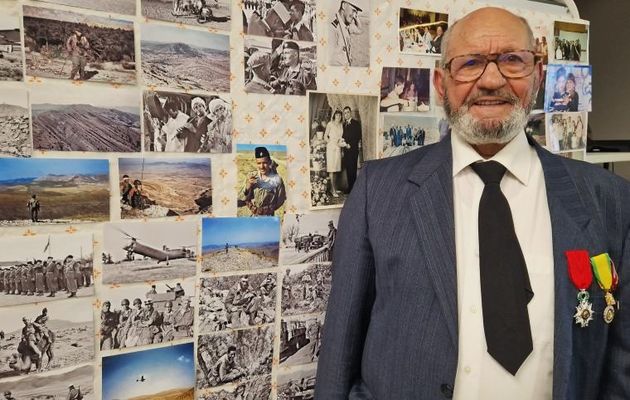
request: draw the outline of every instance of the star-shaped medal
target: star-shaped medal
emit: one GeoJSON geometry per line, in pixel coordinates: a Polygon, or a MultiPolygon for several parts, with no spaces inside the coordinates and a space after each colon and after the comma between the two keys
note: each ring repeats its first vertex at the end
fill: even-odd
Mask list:
{"type": "Polygon", "coordinates": [[[593,319],[593,313],[592,304],[587,301],[581,301],[576,307],[576,313],[574,314],[575,322],[582,327],[587,327],[589,322],[593,319]]]}

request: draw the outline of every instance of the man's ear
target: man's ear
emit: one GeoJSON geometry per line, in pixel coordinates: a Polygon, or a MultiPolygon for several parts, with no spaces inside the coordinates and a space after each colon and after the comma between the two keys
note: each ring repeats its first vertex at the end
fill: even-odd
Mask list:
{"type": "Polygon", "coordinates": [[[442,106],[445,92],[443,84],[444,84],[445,77],[446,71],[439,67],[434,68],[433,81],[433,85],[437,96],[436,100],[438,105],[442,106]]]}

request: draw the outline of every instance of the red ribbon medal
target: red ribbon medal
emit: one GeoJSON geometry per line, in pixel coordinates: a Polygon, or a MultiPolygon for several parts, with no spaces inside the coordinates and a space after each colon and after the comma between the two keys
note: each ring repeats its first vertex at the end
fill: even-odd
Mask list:
{"type": "Polygon", "coordinates": [[[587,250],[571,250],[564,253],[567,259],[569,276],[573,284],[579,291],[577,295],[578,303],[576,307],[576,312],[574,315],[575,323],[585,328],[593,318],[593,314],[592,303],[588,301],[590,296],[587,290],[591,285],[593,280],[593,273],[591,267],[591,263],[587,250]]]}

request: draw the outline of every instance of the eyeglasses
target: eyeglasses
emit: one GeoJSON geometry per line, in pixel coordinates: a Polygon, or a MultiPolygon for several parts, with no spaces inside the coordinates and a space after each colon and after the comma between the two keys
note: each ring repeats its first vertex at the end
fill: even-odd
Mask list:
{"type": "Polygon", "coordinates": [[[494,62],[502,76],[509,79],[514,79],[523,78],[532,74],[536,63],[540,61],[540,57],[534,51],[528,50],[519,50],[502,53],[484,54],[470,54],[453,57],[444,66],[454,80],[462,83],[471,82],[476,80],[483,75],[487,66],[490,62],[494,62]]]}

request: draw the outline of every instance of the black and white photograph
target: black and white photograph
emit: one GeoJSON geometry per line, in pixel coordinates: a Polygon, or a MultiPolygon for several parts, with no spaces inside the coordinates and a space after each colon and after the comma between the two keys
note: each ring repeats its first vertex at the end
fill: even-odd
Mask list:
{"type": "Polygon", "coordinates": [[[222,31],[230,31],[231,13],[231,0],[141,0],[141,10],[142,16],[152,19],[160,20],[189,25],[201,26],[222,31]]]}
{"type": "Polygon", "coordinates": [[[0,18],[0,81],[23,81],[23,63],[22,59],[23,53],[23,49],[20,36],[20,21],[16,1],[4,0],[0,2],[0,9],[4,10],[0,18]]]}
{"type": "Polygon", "coordinates": [[[586,148],[587,134],[587,113],[582,112],[576,113],[562,113],[546,114],[547,121],[547,125],[546,129],[547,137],[546,141],[548,149],[553,152],[565,152],[579,150],[583,150],[586,148]]]}
{"type": "Polygon", "coordinates": [[[49,3],[63,5],[80,8],[127,15],[136,15],[136,0],[101,0],[97,1],[89,0],[37,0],[49,3]]]}
{"type": "Polygon", "coordinates": [[[324,320],[324,314],[318,316],[294,318],[292,319],[282,319],[281,324],[280,349],[280,365],[288,367],[290,366],[308,364],[317,362],[319,356],[324,320]]]}
{"type": "Polygon", "coordinates": [[[12,237],[4,237],[0,239],[1,246],[4,250],[0,254],[0,306],[37,303],[68,298],[92,296],[94,292],[93,265],[93,238],[91,234],[76,233],[72,234],[58,234],[12,237]]]}
{"type": "Polygon", "coordinates": [[[528,123],[525,128],[525,132],[531,136],[538,143],[545,148],[547,145],[546,139],[545,118],[545,113],[533,113],[529,115],[528,123]]]}
{"type": "Polygon", "coordinates": [[[282,315],[285,316],[318,313],[324,312],[327,304],[330,293],[332,276],[331,263],[317,263],[315,264],[304,264],[286,267],[282,277],[282,315]]]}
{"type": "Polygon", "coordinates": [[[242,6],[243,20],[243,32],[249,35],[254,35],[302,41],[316,41],[316,35],[315,29],[317,20],[316,11],[316,0],[245,0],[241,2],[242,6]]]}
{"type": "Polygon", "coordinates": [[[229,95],[194,95],[183,93],[156,91],[144,91],[143,95],[144,113],[144,150],[153,152],[200,153],[230,153],[232,149],[232,132],[233,128],[232,109],[232,102],[229,95]]]}
{"type": "Polygon", "coordinates": [[[369,0],[331,0],[327,2],[328,50],[328,55],[329,65],[334,66],[361,67],[369,67],[370,61],[370,16],[371,12],[369,0]]]}
{"type": "Polygon", "coordinates": [[[400,8],[399,17],[399,27],[398,32],[399,46],[400,52],[405,53],[419,55],[440,55],[442,40],[444,34],[448,28],[449,22],[449,16],[445,13],[415,9],[405,8],[400,8]]]}
{"type": "Polygon", "coordinates": [[[280,265],[291,265],[318,262],[327,262],[332,261],[332,252],[336,238],[340,208],[320,210],[305,214],[286,214],[283,220],[280,253],[280,265]]]}
{"type": "MultiPolygon", "coordinates": [[[[245,41],[244,62],[244,89],[246,93],[295,95],[304,96],[308,90],[317,90],[317,64],[316,55],[317,47],[315,43],[305,43],[287,39],[246,37],[245,41]]],[[[278,0],[277,4],[283,3],[278,0]]]]}
{"type": "Polygon", "coordinates": [[[271,393],[272,384],[270,375],[266,376],[256,376],[249,380],[241,382],[237,385],[228,385],[222,386],[213,390],[205,390],[197,395],[197,400],[272,400],[271,393]]]}
{"type": "Polygon", "coordinates": [[[118,88],[97,87],[86,90],[82,87],[50,86],[31,91],[31,105],[33,133],[33,145],[36,150],[55,151],[127,152],[141,152],[140,106],[139,92],[135,89],[122,87],[118,88]]]}
{"type": "Polygon", "coordinates": [[[430,110],[430,82],[431,76],[430,69],[426,68],[408,68],[384,67],[381,75],[380,98],[380,112],[426,112],[430,110]]]}
{"type": "Polygon", "coordinates": [[[575,23],[570,22],[554,21],[554,33],[553,54],[556,61],[588,63],[589,26],[585,24],[575,23]]]}
{"type": "Polygon", "coordinates": [[[550,112],[567,112],[592,111],[592,70],[590,65],[565,65],[548,65],[545,86],[545,111],[550,112]]]}
{"type": "Polygon", "coordinates": [[[256,328],[231,331],[199,336],[197,346],[197,390],[229,384],[237,385],[256,376],[271,374],[273,354],[273,326],[266,326],[256,328]]]}
{"type": "Polygon", "coordinates": [[[3,362],[0,366],[0,379],[8,377],[55,370],[92,361],[94,357],[94,329],[93,306],[94,298],[81,298],[70,300],[3,308],[0,323],[0,332],[4,337],[0,351],[0,358],[3,362]]]}
{"type": "Polygon", "coordinates": [[[549,61],[550,42],[549,40],[551,37],[551,28],[550,24],[546,23],[530,23],[530,27],[532,28],[535,39],[534,47],[534,51],[538,54],[542,61],[543,65],[547,65],[549,61]]]}
{"type": "Polygon", "coordinates": [[[230,329],[234,329],[275,322],[277,273],[267,273],[229,276],[212,278],[201,278],[200,283],[199,310],[199,333],[210,333],[230,329]]]}
{"type": "Polygon", "coordinates": [[[194,325],[194,314],[195,280],[192,278],[185,280],[146,283],[141,285],[103,288],[99,293],[100,315],[100,350],[125,349],[192,338],[194,325]]]}
{"type": "Polygon", "coordinates": [[[279,217],[240,218],[227,217],[223,218],[202,218],[202,272],[220,272],[272,268],[278,265],[280,229],[280,221],[279,217]]]}
{"type": "Polygon", "coordinates": [[[388,113],[381,113],[381,133],[379,136],[379,150],[380,158],[385,158],[400,155],[427,145],[440,141],[439,119],[435,117],[426,117],[414,115],[396,113],[392,114],[388,113]]]}
{"type": "Polygon", "coordinates": [[[378,97],[374,96],[310,92],[309,97],[309,113],[310,129],[309,140],[311,203],[311,208],[341,207],[354,185],[358,171],[364,161],[376,158],[376,139],[378,107],[378,97]]]}
{"type": "Polygon", "coordinates": [[[4,399],[13,400],[53,399],[88,400],[96,400],[101,398],[94,391],[94,367],[91,363],[75,368],[68,368],[47,372],[18,379],[4,380],[1,385],[4,395],[4,399]]]}
{"type": "Polygon", "coordinates": [[[89,222],[101,222],[109,220],[110,193],[109,188],[109,164],[107,159],[70,159],[48,158],[0,158],[0,196],[2,203],[0,210],[0,225],[19,226],[42,224],[65,224],[89,222]]]}
{"type": "Polygon", "coordinates": [[[201,214],[207,214],[212,212],[212,185],[211,160],[207,158],[161,158],[118,158],[119,176],[119,188],[121,215],[121,219],[146,218],[201,214]]]}
{"type": "Polygon", "coordinates": [[[141,43],[142,73],[144,82],[146,86],[164,87],[183,90],[200,90],[210,92],[230,92],[230,37],[226,35],[160,24],[141,24],[141,43]]]}
{"type": "Polygon", "coordinates": [[[26,73],[31,76],[81,81],[92,81],[135,85],[136,81],[136,69],[134,31],[134,22],[37,7],[23,6],[24,42],[26,50],[26,73]]]}
{"type": "Polygon", "coordinates": [[[532,111],[537,111],[544,112],[545,106],[545,97],[547,73],[547,66],[543,66],[543,72],[541,82],[537,92],[537,96],[532,111]]]}
{"type": "Polygon", "coordinates": [[[32,153],[32,143],[30,131],[28,99],[28,94],[27,90],[19,88],[7,88],[2,89],[0,96],[0,154],[19,157],[29,157],[32,153]]]}
{"type": "Polygon", "coordinates": [[[306,369],[301,369],[289,372],[279,374],[277,378],[277,400],[292,400],[313,399],[314,397],[316,377],[316,366],[312,366],[306,369]]]}
{"type": "Polygon", "coordinates": [[[164,221],[160,222],[139,222],[109,223],[104,225],[103,231],[102,274],[103,284],[123,284],[127,283],[178,279],[194,276],[196,271],[197,227],[197,221],[164,221]]]}

